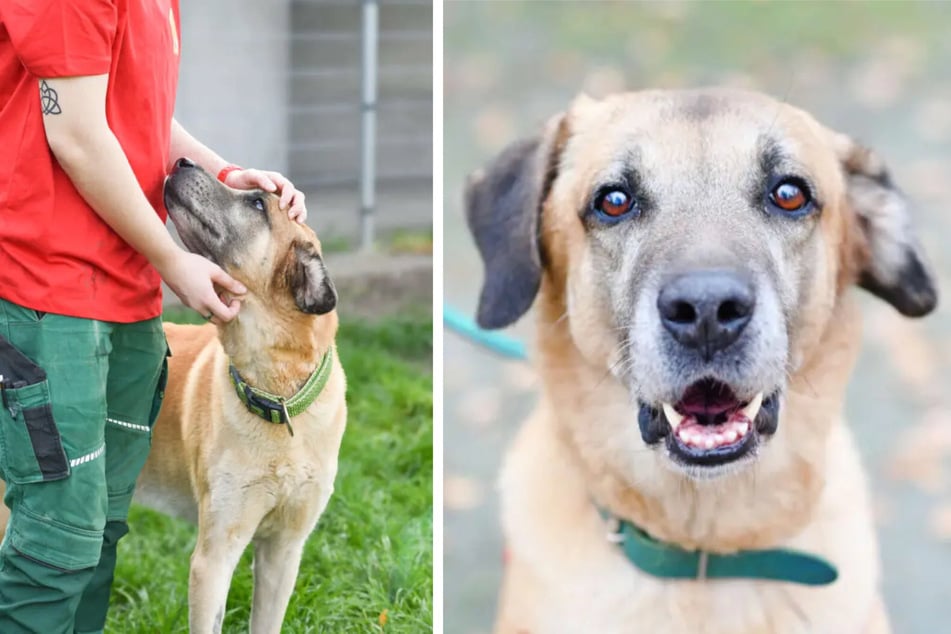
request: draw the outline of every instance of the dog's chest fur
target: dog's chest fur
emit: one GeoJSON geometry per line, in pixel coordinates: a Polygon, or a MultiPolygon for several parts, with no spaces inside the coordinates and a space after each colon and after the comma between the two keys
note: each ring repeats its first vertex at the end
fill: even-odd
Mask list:
{"type": "MultiPolygon", "coordinates": [[[[621,554],[617,546],[607,541],[607,527],[595,511],[581,483],[543,417],[536,417],[524,427],[508,459],[502,479],[503,522],[510,559],[498,632],[518,632],[551,634],[585,632],[685,634],[857,634],[863,632],[875,603],[878,563],[868,554],[876,552],[869,517],[835,510],[856,507],[842,503],[843,496],[854,496],[862,477],[857,460],[848,460],[837,482],[827,485],[814,523],[787,546],[826,556],[838,566],[841,578],[831,586],[815,588],[782,583],[740,580],[697,582],[660,580],[641,572],[621,554]]],[[[830,438],[830,450],[854,455],[846,429],[840,425],[830,438]]]]}
{"type": "Polygon", "coordinates": [[[265,513],[257,534],[288,529],[310,530],[331,496],[338,463],[337,456],[343,432],[343,410],[340,403],[319,400],[293,420],[294,436],[290,435],[286,426],[269,423],[246,411],[242,403],[232,394],[227,394],[224,406],[228,428],[223,432],[235,438],[240,437],[241,442],[227,442],[226,456],[210,465],[208,472],[217,489],[215,496],[225,500],[233,496],[240,496],[265,513]],[[234,474],[240,474],[240,479],[235,479],[234,474]]]}
{"type": "Polygon", "coordinates": [[[194,353],[194,361],[187,359],[191,349],[172,359],[188,368],[186,373],[178,373],[170,383],[171,400],[164,409],[158,442],[139,482],[136,498],[155,509],[195,522],[202,504],[214,515],[247,525],[254,524],[257,536],[286,529],[293,533],[309,533],[331,496],[338,463],[338,453],[345,426],[344,375],[337,359],[321,396],[293,421],[294,437],[285,426],[266,422],[245,408],[228,379],[228,359],[208,331],[206,343],[194,353]],[[236,504],[240,507],[241,518],[233,517],[236,504]]]}
{"type": "Polygon", "coordinates": [[[230,460],[222,461],[210,470],[209,478],[214,481],[214,488],[211,492],[210,501],[212,508],[220,504],[222,510],[232,507],[234,498],[241,497],[249,514],[261,515],[262,519],[255,533],[259,536],[289,529],[303,531],[309,529],[331,496],[336,465],[325,465],[315,462],[311,456],[301,458],[294,455],[301,452],[290,450],[287,455],[266,457],[252,455],[236,455],[230,460]],[[233,478],[234,473],[242,473],[241,480],[233,478]]]}

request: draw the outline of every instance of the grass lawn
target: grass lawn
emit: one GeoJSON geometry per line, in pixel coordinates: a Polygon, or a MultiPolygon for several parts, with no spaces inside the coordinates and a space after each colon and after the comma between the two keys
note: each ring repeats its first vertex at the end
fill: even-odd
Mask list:
{"type": "MultiPolygon", "coordinates": [[[[349,423],[344,436],[334,494],[306,548],[282,632],[290,633],[371,632],[432,632],[432,322],[430,317],[389,319],[376,323],[343,323],[338,336],[338,350],[348,378],[349,423]]],[[[136,506],[130,517],[131,533],[121,543],[107,634],[187,632],[188,565],[196,534],[194,526],[136,506]]],[[[251,555],[250,548],[236,570],[228,600],[223,632],[247,632],[252,590],[251,555]]],[[[166,320],[189,321],[184,313],[166,314],[166,320]]]]}

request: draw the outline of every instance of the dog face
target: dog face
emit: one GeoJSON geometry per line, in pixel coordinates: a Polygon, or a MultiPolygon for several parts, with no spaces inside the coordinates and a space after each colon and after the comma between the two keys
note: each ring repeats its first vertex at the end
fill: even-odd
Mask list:
{"type": "Polygon", "coordinates": [[[259,297],[276,298],[287,304],[288,309],[316,315],[328,313],[336,307],[337,295],[321,256],[319,240],[311,229],[289,219],[285,210],[280,209],[279,196],[260,190],[237,190],[227,187],[188,159],[180,159],[165,185],[164,196],[167,209],[186,248],[208,258],[246,286],[251,294],[259,297]]]}
{"type": "Polygon", "coordinates": [[[910,230],[906,205],[876,155],[820,125],[806,113],[759,94],[714,91],[625,93],[599,102],[580,97],[568,112],[553,119],[539,139],[512,145],[489,169],[472,177],[467,193],[467,216],[487,270],[477,318],[484,328],[508,325],[528,309],[542,283],[567,322],[573,344],[585,359],[626,387],[640,440],[663,454],[668,463],[696,477],[709,477],[755,460],[777,429],[787,381],[816,349],[844,288],[856,281],[909,316],[924,315],[935,306],[936,295],[917,242],[910,230]]]}

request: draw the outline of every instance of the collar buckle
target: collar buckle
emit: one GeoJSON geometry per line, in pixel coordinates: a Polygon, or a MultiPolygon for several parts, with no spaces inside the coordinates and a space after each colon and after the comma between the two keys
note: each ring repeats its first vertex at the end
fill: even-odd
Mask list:
{"type": "Polygon", "coordinates": [[[291,437],[294,437],[294,432],[293,428],[291,424],[291,418],[287,408],[286,399],[280,399],[281,411],[281,415],[291,437]]]}
{"type": "Polygon", "coordinates": [[[229,372],[232,383],[239,397],[250,412],[270,423],[286,425],[290,436],[295,436],[291,421],[292,409],[295,416],[299,414],[312,404],[321,394],[328,381],[333,369],[333,347],[330,347],[324,354],[313,372],[297,393],[290,397],[284,397],[254,388],[241,377],[233,363],[229,364],[229,372]]]}
{"type": "Polygon", "coordinates": [[[605,538],[609,543],[618,544],[623,543],[625,538],[622,533],[621,521],[615,516],[610,516],[605,519],[605,525],[606,529],[605,538]]]}
{"type": "Polygon", "coordinates": [[[704,550],[701,550],[697,552],[699,554],[696,581],[707,581],[707,574],[709,555],[708,551],[704,550]]]}

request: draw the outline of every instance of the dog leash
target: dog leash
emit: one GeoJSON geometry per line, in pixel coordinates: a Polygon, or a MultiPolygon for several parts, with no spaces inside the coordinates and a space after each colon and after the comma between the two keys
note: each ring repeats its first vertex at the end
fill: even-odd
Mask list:
{"type": "Polygon", "coordinates": [[[460,311],[445,303],[443,309],[443,320],[446,327],[464,338],[501,356],[518,360],[526,360],[528,355],[524,343],[512,337],[496,332],[490,332],[482,329],[470,318],[460,311]]]}

